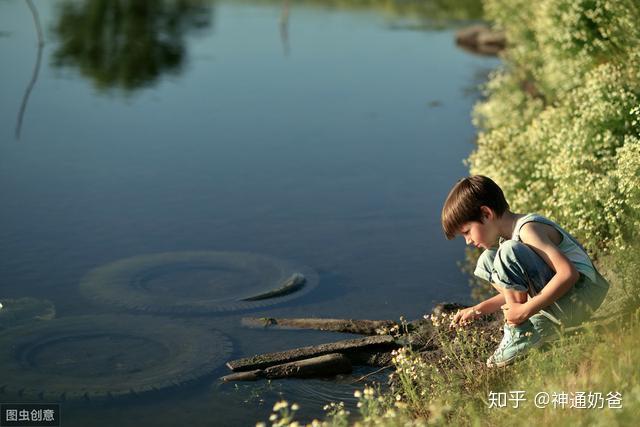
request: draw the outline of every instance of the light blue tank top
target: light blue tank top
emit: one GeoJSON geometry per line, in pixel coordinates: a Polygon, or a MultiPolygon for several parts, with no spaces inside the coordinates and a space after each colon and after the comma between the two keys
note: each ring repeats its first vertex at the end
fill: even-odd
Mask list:
{"type": "Polygon", "coordinates": [[[554,222],[540,215],[531,213],[524,216],[517,221],[513,232],[512,239],[521,242],[520,233],[521,227],[528,222],[538,222],[550,225],[560,232],[562,239],[558,247],[561,251],[574,265],[578,272],[582,273],[593,282],[597,282],[596,275],[596,271],[590,258],[583,247],[574,237],[561,227],[554,222]]]}

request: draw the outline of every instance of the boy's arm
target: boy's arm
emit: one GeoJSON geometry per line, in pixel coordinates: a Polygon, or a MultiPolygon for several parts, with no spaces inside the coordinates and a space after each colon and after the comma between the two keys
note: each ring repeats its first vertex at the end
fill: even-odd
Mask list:
{"type": "Polygon", "coordinates": [[[548,264],[555,274],[538,295],[532,298],[525,303],[530,316],[551,304],[567,292],[578,280],[579,274],[575,267],[553,242],[547,234],[542,224],[531,222],[523,226],[520,234],[522,241],[534,250],[548,264]]]}
{"type": "Polygon", "coordinates": [[[501,293],[472,307],[460,310],[453,316],[451,324],[453,325],[466,322],[480,315],[489,314],[497,311],[505,302],[505,297],[501,293]]]}
{"type": "Polygon", "coordinates": [[[486,300],[481,302],[473,307],[472,308],[478,311],[482,314],[490,314],[495,312],[499,310],[501,306],[505,304],[505,298],[503,294],[500,293],[486,300]]]}

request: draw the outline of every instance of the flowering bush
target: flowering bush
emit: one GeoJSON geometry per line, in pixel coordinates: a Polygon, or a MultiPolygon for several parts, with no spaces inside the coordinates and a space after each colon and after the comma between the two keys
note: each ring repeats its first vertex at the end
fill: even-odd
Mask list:
{"type": "Polygon", "coordinates": [[[502,186],[514,211],[537,212],[552,217],[577,236],[592,253],[614,249],[623,249],[638,226],[639,197],[636,183],[640,172],[640,47],[640,6],[633,0],[612,1],[600,0],[543,0],[536,2],[497,0],[487,0],[485,6],[489,17],[508,34],[509,48],[505,54],[505,68],[493,75],[487,86],[487,99],[475,107],[474,121],[480,129],[477,148],[469,159],[471,173],[491,176],[502,186]]]}
{"type": "Polygon", "coordinates": [[[456,399],[485,387],[488,373],[484,363],[496,344],[495,339],[487,334],[485,330],[470,324],[452,324],[454,313],[442,313],[438,315],[425,315],[431,326],[431,341],[436,351],[430,350],[422,354],[407,346],[394,351],[392,361],[396,369],[392,376],[394,386],[390,393],[395,399],[395,407],[408,410],[414,418],[427,420],[429,424],[445,420],[446,416],[458,403],[456,399]]]}

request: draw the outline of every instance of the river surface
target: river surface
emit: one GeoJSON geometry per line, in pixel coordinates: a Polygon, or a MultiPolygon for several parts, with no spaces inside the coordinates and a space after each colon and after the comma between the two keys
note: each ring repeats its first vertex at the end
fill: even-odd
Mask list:
{"type": "MultiPolygon", "coordinates": [[[[230,358],[342,339],[348,335],[311,331],[248,329],[239,323],[242,316],[416,319],[440,301],[470,302],[468,279],[456,264],[464,260],[463,240],[446,241],[439,223],[441,206],[451,185],[468,172],[462,161],[473,149],[474,132],[469,111],[480,95],[477,87],[498,63],[497,59],[475,56],[456,48],[452,23],[427,25],[413,15],[387,13],[380,8],[335,8],[332,2],[261,1],[163,2],[156,8],[143,1],[135,13],[110,14],[104,1],[32,1],[2,0],[0,10],[0,298],[31,297],[53,301],[58,318],[111,313],[113,308],[90,301],[78,291],[78,284],[87,273],[102,265],[134,256],[183,251],[233,251],[257,253],[307,266],[318,274],[318,286],[301,296],[266,308],[191,318],[187,321],[213,327],[230,338],[233,348],[230,358]]],[[[302,420],[322,416],[325,403],[343,400],[353,409],[353,380],[371,370],[357,367],[353,375],[330,380],[292,380],[221,385],[215,378],[230,372],[223,366],[193,385],[162,391],[150,399],[132,397],[109,402],[62,402],[62,426],[249,426],[268,417],[274,402],[282,398],[299,403],[302,420]]],[[[0,403],[17,401],[0,393],[0,403]]],[[[180,281],[179,270],[168,278],[180,281]]],[[[52,380],[43,372],[43,384],[52,380]]]]}

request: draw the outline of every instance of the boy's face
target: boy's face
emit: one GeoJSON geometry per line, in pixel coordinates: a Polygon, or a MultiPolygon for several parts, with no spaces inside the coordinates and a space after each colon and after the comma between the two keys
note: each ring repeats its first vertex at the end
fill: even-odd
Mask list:
{"type": "Polygon", "coordinates": [[[471,221],[464,223],[460,228],[459,232],[465,239],[466,244],[485,249],[488,249],[496,244],[498,237],[497,231],[495,228],[493,219],[495,215],[488,207],[488,212],[483,209],[483,222],[471,221]]]}

